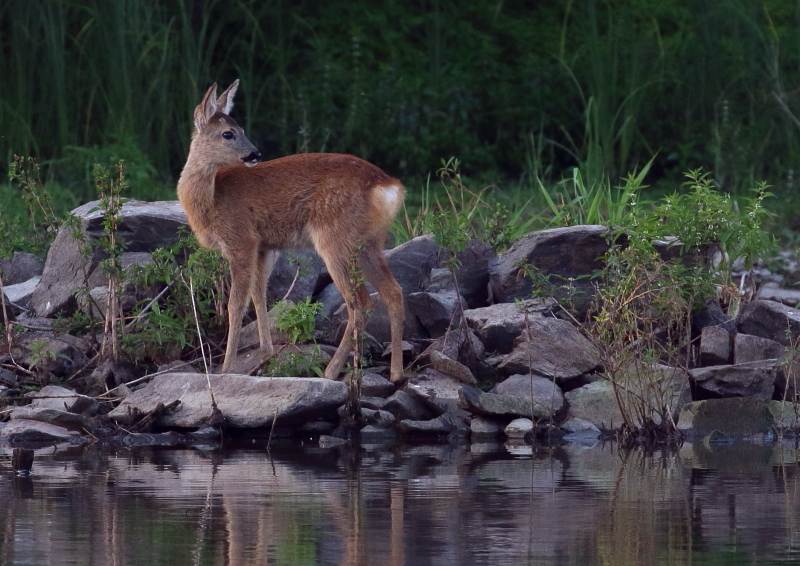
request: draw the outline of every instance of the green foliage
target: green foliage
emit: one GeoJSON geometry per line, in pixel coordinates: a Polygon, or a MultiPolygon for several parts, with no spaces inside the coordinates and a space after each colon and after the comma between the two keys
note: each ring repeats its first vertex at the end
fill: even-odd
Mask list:
{"type": "Polygon", "coordinates": [[[315,318],[322,306],[321,303],[311,302],[311,297],[305,299],[295,304],[288,302],[282,301],[275,306],[277,317],[276,326],[278,330],[286,335],[290,339],[290,344],[294,345],[308,341],[313,339],[315,327],[315,318]]]}
{"type": "Polygon", "coordinates": [[[27,227],[22,226],[20,220],[11,215],[5,214],[0,220],[0,257],[10,256],[13,251],[28,251],[39,254],[45,253],[54,238],[61,223],[54,212],[51,203],[51,195],[42,182],[39,163],[33,158],[25,158],[14,155],[9,164],[9,180],[21,190],[21,200],[25,203],[26,214],[29,222],[27,227]]]}
{"type": "Polygon", "coordinates": [[[321,353],[321,348],[317,344],[308,347],[300,351],[295,351],[291,348],[280,351],[270,359],[268,364],[263,375],[275,377],[279,376],[302,377],[324,377],[325,360],[321,353]]]}

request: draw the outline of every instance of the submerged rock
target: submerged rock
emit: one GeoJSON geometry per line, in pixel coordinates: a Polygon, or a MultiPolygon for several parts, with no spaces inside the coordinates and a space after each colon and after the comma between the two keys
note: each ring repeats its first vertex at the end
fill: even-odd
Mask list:
{"type": "Polygon", "coordinates": [[[760,440],[773,438],[776,425],[774,418],[767,404],[763,401],[751,398],[728,398],[726,399],[712,399],[694,402],[686,404],[681,411],[677,427],[689,440],[712,438],[715,433],[720,434],[729,439],[755,439],[760,440]]]}

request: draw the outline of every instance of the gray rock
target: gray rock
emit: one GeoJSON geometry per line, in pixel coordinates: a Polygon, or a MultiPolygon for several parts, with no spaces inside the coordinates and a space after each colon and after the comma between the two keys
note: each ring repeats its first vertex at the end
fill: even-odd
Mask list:
{"type": "Polygon", "coordinates": [[[396,434],[392,428],[388,428],[371,424],[364,427],[360,430],[361,443],[373,444],[393,441],[396,437],[396,434]]]}
{"type": "Polygon", "coordinates": [[[384,256],[391,273],[403,289],[404,295],[423,290],[429,279],[432,268],[438,265],[439,247],[431,234],[414,238],[390,250],[384,252],[384,256]]]}
{"type": "Polygon", "coordinates": [[[730,398],[726,399],[712,399],[690,403],[684,406],[681,412],[677,427],[689,440],[695,440],[707,438],[716,433],[720,433],[731,439],[755,439],[768,437],[773,434],[776,424],[767,403],[751,398],[730,398]]]}
{"type": "Polygon", "coordinates": [[[362,373],[361,393],[365,396],[378,397],[386,398],[391,395],[396,389],[394,384],[380,375],[373,373],[362,373]]]}
{"type": "Polygon", "coordinates": [[[404,391],[400,390],[395,392],[392,396],[389,397],[383,409],[392,413],[399,420],[407,419],[416,420],[422,420],[430,418],[432,416],[429,410],[424,407],[415,397],[404,391]]]}
{"type": "Polygon", "coordinates": [[[14,252],[12,258],[0,261],[0,270],[2,270],[3,283],[6,287],[20,284],[42,275],[45,264],[44,260],[33,254],[21,252],[14,252]]]}
{"type": "MultiPolygon", "coordinates": [[[[75,310],[77,303],[74,297],[75,291],[94,275],[100,261],[104,257],[96,244],[103,235],[102,211],[96,210],[100,201],[93,201],[73,210],[72,214],[79,218],[81,230],[90,244],[95,245],[91,257],[83,258],[80,252],[81,244],[73,238],[71,228],[64,226],[60,229],[48,253],[41,281],[37,286],[31,299],[31,306],[39,316],[49,317],[59,313],[69,313],[75,310]]],[[[123,205],[121,213],[123,217],[117,232],[125,244],[126,252],[151,252],[158,248],[174,244],[178,239],[178,228],[188,225],[185,214],[177,201],[149,202],[130,200],[123,205]]]]}
{"type": "Polygon", "coordinates": [[[61,410],[50,408],[24,406],[14,408],[10,416],[11,420],[18,420],[20,419],[43,422],[76,431],[89,430],[97,426],[96,420],[86,416],[61,410]]]}
{"type": "Polygon", "coordinates": [[[468,367],[449,357],[437,350],[430,350],[429,357],[433,369],[458,381],[464,384],[472,386],[477,385],[477,381],[468,367]]]}
{"type": "Polygon", "coordinates": [[[97,401],[87,396],[76,393],[74,390],[60,386],[52,385],[44,386],[40,391],[27,395],[33,400],[28,407],[33,408],[47,408],[79,414],[92,410],[97,406],[97,401]]]}
{"type": "Polygon", "coordinates": [[[380,410],[386,405],[387,401],[385,398],[380,397],[376,397],[362,396],[360,399],[360,404],[362,408],[370,409],[375,410],[380,410]]]}
{"type": "Polygon", "coordinates": [[[462,383],[432,368],[426,368],[411,378],[406,386],[405,391],[413,395],[427,408],[437,416],[446,412],[460,418],[468,418],[470,414],[458,407],[458,392],[461,387],[462,383]]]}
{"type": "Polygon", "coordinates": [[[406,298],[410,312],[417,318],[428,333],[430,337],[435,338],[442,336],[453,326],[457,325],[466,306],[464,299],[456,291],[435,293],[423,291],[409,294],[406,298]]]}
{"type": "Polygon", "coordinates": [[[473,440],[484,440],[490,438],[495,438],[499,436],[503,433],[503,429],[500,424],[490,419],[479,416],[474,416],[470,422],[470,426],[471,436],[473,440]]]}
{"type": "Polygon", "coordinates": [[[770,412],[773,417],[777,428],[783,430],[796,430],[800,429],[800,404],[788,401],[771,400],[766,402],[770,412]]]}
{"type": "MultiPolygon", "coordinates": [[[[321,281],[327,274],[324,263],[314,250],[283,250],[270,276],[267,289],[268,300],[272,303],[284,299],[291,286],[291,291],[286,299],[296,303],[313,296],[317,291],[321,281]]],[[[330,282],[329,275],[326,282],[330,282]]]]}
{"type": "MultiPolygon", "coordinates": [[[[572,301],[580,312],[588,308],[594,295],[594,280],[590,278],[595,272],[604,268],[602,257],[609,249],[607,238],[609,231],[607,227],[595,225],[581,225],[533,232],[515,243],[506,251],[489,262],[491,301],[498,303],[530,298],[533,290],[533,281],[521,272],[520,263],[526,263],[547,277],[551,285],[559,287],[569,284],[573,291],[572,301]]],[[[556,298],[563,298],[568,294],[561,290],[556,293],[556,298]]]]}
{"type": "Polygon", "coordinates": [[[16,356],[18,362],[31,368],[43,375],[50,375],[58,377],[68,377],[85,367],[88,361],[88,353],[91,349],[91,344],[85,339],[65,334],[54,335],[48,332],[32,332],[22,334],[16,342],[19,351],[16,356]]]}
{"type": "Polygon", "coordinates": [[[17,419],[8,422],[5,427],[0,429],[0,438],[4,438],[13,443],[45,441],[52,442],[60,442],[67,441],[72,442],[80,440],[81,436],[78,432],[48,423],[33,420],[17,419]]]}
{"type": "Polygon", "coordinates": [[[149,446],[153,447],[158,446],[177,446],[184,443],[184,439],[177,433],[173,431],[153,434],[151,433],[131,433],[122,438],[122,444],[126,446],[149,446]]]}
{"type": "Polygon", "coordinates": [[[528,417],[536,419],[544,419],[551,418],[554,414],[551,407],[534,399],[507,396],[481,392],[480,390],[464,385],[459,392],[459,407],[477,415],[501,417],[528,417]]]}
{"type": "Polygon", "coordinates": [[[590,422],[600,430],[612,430],[620,428],[624,422],[611,382],[604,380],[597,381],[567,392],[565,398],[569,407],[568,412],[569,419],[579,419],[590,422]]]}
{"type": "Polygon", "coordinates": [[[438,436],[456,434],[466,436],[469,432],[468,426],[460,420],[449,413],[446,413],[434,419],[428,420],[401,420],[398,426],[398,430],[405,435],[434,435],[438,436]]]}
{"type": "Polygon", "coordinates": [[[738,322],[738,328],[741,333],[764,337],[775,341],[785,346],[789,346],[791,342],[795,342],[800,335],[800,311],[777,302],[764,300],[754,300],[743,307],[738,322]]]}
{"type": "Polygon", "coordinates": [[[125,424],[130,421],[129,411],[135,409],[143,413],[152,412],[159,403],[167,405],[175,400],[181,400],[178,408],[160,419],[157,425],[193,428],[204,426],[211,415],[211,400],[208,388],[209,379],[219,409],[226,420],[228,427],[249,428],[271,426],[276,420],[281,424],[311,420],[334,411],[346,401],[347,387],[344,383],[320,378],[258,377],[230,374],[208,376],[195,373],[174,373],[158,376],[143,388],[134,392],[109,414],[109,418],[125,424]]]}
{"type": "Polygon", "coordinates": [[[365,408],[362,408],[362,416],[367,423],[373,425],[384,428],[392,427],[395,424],[396,420],[395,416],[390,412],[382,410],[373,410],[365,408]]]}
{"type": "Polygon", "coordinates": [[[490,392],[501,395],[525,398],[532,398],[551,407],[553,414],[557,413],[564,407],[564,395],[560,388],[550,379],[528,374],[529,375],[515,374],[493,387],[490,392]]]}
{"type": "Polygon", "coordinates": [[[326,435],[321,435],[319,438],[319,448],[330,448],[343,446],[349,444],[348,440],[342,438],[326,435]]]}
{"type": "Polygon", "coordinates": [[[784,347],[776,341],[766,338],[746,334],[738,333],[734,340],[734,364],[746,364],[746,363],[780,358],[783,355],[784,347]]]}
{"type": "Polygon", "coordinates": [[[570,322],[550,317],[534,316],[529,319],[527,327],[517,341],[515,348],[497,368],[504,375],[535,373],[546,377],[555,378],[557,383],[563,383],[589,372],[600,365],[599,355],[595,347],[570,322]]]}
{"type": "Polygon", "coordinates": [[[800,304],[800,290],[792,289],[788,289],[770,286],[765,285],[759,289],[757,296],[758,299],[773,301],[782,303],[792,307],[800,304]]]}
{"type": "Polygon", "coordinates": [[[777,374],[777,360],[767,360],[745,364],[733,365],[712,366],[690,370],[690,374],[699,389],[723,396],[732,397],[753,397],[765,401],[771,399],[774,393],[777,374]]]}
{"type": "Polygon", "coordinates": [[[534,429],[534,424],[529,418],[518,418],[513,420],[505,427],[504,432],[509,439],[522,439],[527,435],[532,433],[534,429]]]}
{"type": "Polygon", "coordinates": [[[717,326],[708,326],[701,329],[700,350],[700,359],[701,365],[706,366],[726,364],[730,362],[731,356],[731,340],[730,333],[724,328],[717,326]]]}
{"type": "Polygon", "coordinates": [[[526,321],[532,316],[550,314],[557,304],[554,299],[541,300],[537,299],[529,299],[516,303],[500,303],[486,307],[466,310],[464,316],[470,328],[475,332],[487,351],[505,354],[512,352],[515,341],[522,333],[526,326],[526,321]]]}
{"type": "Polygon", "coordinates": [[[191,437],[195,440],[204,442],[211,441],[215,440],[221,437],[221,432],[217,428],[211,427],[204,427],[196,431],[193,431],[189,433],[191,437]]]}
{"type": "Polygon", "coordinates": [[[588,431],[595,432],[599,435],[601,430],[591,422],[580,418],[570,418],[561,425],[561,429],[569,434],[580,433],[588,431]]]}
{"type": "Polygon", "coordinates": [[[31,298],[36,287],[41,279],[41,276],[35,276],[30,279],[21,283],[10,285],[4,285],[4,291],[8,301],[19,307],[28,308],[31,298]]]}
{"type": "MultiPolygon", "coordinates": [[[[489,293],[488,289],[489,281],[489,261],[496,257],[496,254],[489,244],[477,239],[467,241],[464,249],[456,254],[459,264],[455,272],[459,291],[470,308],[478,308],[488,305],[489,293]]],[[[450,257],[450,253],[443,249],[439,255],[440,265],[450,257]]],[[[432,270],[431,275],[431,286],[438,285],[433,280],[435,276],[432,270]]],[[[437,268],[446,270],[452,280],[452,275],[447,268],[437,268]]],[[[430,288],[426,290],[434,290],[430,288]]]]}
{"type": "Polygon", "coordinates": [[[436,351],[451,359],[463,364],[475,375],[480,375],[482,371],[484,348],[482,343],[471,330],[458,328],[435,340],[423,353],[420,358],[423,363],[431,361],[431,352],[436,351]]]}

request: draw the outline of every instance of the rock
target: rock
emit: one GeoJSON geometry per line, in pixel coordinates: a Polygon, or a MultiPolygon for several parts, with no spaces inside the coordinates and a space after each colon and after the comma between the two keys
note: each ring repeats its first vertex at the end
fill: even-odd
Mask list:
{"type": "Polygon", "coordinates": [[[468,418],[470,414],[457,406],[459,392],[462,383],[432,368],[425,368],[410,379],[405,389],[410,394],[414,395],[420,402],[437,416],[447,412],[459,418],[468,418]]]}
{"type": "Polygon", "coordinates": [[[2,272],[3,283],[5,287],[14,286],[31,280],[31,279],[42,275],[45,264],[44,260],[33,254],[21,252],[14,252],[12,258],[0,261],[0,269],[2,272]]]}
{"type": "Polygon", "coordinates": [[[387,399],[387,403],[384,406],[384,410],[391,412],[398,420],[410,419],[413,420],[422,420],[430,418],[432,415],[418,400],[403,390],[399,390],[387,399]]]}
{"type": "MultiPolygon", "coordinates": [[[[396,391],[395,385],[380,375],[374,373],[364,372],[361,377],[361,394],[364,396],[386,398],[396,391]]],[[[348,384],[349,377],[344,380],[348,384]]]]}
{"type": "Polygon", "coordinates": [[[534,289],[532,280],[521,271],[520,264],[527,264],[545,276],[556,289],[555,298],[566,298],[568,294],[561,288],[566,284],[572,288],[573,296],[569,297],[579,312],[586,311],[594,297],[594,274],[605,267],[602,258],[609,248],[607,238],[610,232],[607,227],[595,225],[582,225],[545,230],[531,233],[515,243],[506,251],[489,262],[491,301],[498,303],[530,298],[534,289]]]}
{"type": "MultiPolygon", "coordinates": [[[[94,277],[95,284],[89,287],[103,286],[95,282],[102,276],[100,272],[96,273],[99,263],[104,257],[96,243],[104,236],[102,224],[102,211],[98,209],[99,201],[93,201],[73,210],[72,214],[79,218],[81,231],[93,248],[91,257],[85,258],[80,254],[81,244],[74,239],[70,227],[62,226],[49,250],[41,281],[37,286],[31,299],[31,306],[39,316],[49,317],[59,313],[70,314],[78,306],[73,293],[94,277]]],[[[178,228],[188,225],[185,214],[177,201],[147,202],[127,200],[120,211],[123,218],[119,226],[118,233],[125,243],[126,252],[151,252],[158,248],[171,245],[178,241],[178,228]]]]}
{"type": "Polygon", "coordinates": [[[780,303],[764,300],[754,300],[744,306],[739,317],[738,328],[741,333],[753,335],[773,340],[785,346],[790,346],[790,343],[795,343],[800,335],[800,311],[780,303]]]}
{"type": "Polygon", "coordinates": [[[564,396],[562,391],[552,380],[538,376],[530,375],[515,374],[493,387],[490,392],[501,395],[524,398],[532,398],[549,406],[554,414],[558,413],[564,406],[564,396]]]}
{"type": "Polygon", "coordinates": [[[398,426],[398,430],[405,435],[435,435],[440,436],[454,433],[458,435],[467,436],[469,429],[467,425],[449,413],[446,413],[434,419],[428,420],[401,420],[398,426]]]}
{"type": "Polygon", "coordinates": [[[468,385],[473,386],[477,385],[477,381],[468,367],[436,350],[432,350],[429,355],[430,361],[433,369],[443,374],[453,378],[462,383],[468,385]]]}
{"type": "Polygon", "coordinates": [[[362,443],[371,444],[376,444],[395,440],[396,435],[393,429],[374,425],[367,425],[359,431],[362,443]]]}
{"type": "Polygon", "coordinates": [[[430,337],[435,338],[442,336],[453,326],[457,326],[466,304],[462,297],[455,291],[450,292],[434,293],[424,291],[409,294],[406,298],[410,312],[418,319],[430,337]]]}
{"type": "Polygon", "coordinates": [[[183,437],[174,431],[170,431],[163,433],[132,433],[127,435],[122,438],[122,444],[126,446],[148,446],[152,447],[159,446],[177,446],[185,443],[183,437]]]}
{"type": "Polygon", "coordinates": [[[529,319],[527,327],[517,341],[514,349],[497,368],[504,375],[536,373],[545,377],[555,378],[557,383],[562,384],[591,371],[600,365],[599,355],[595,347],[569,322],[551,317],[535,316],[529,319]]]}
{"type": "Polygon", "coordinates": [[[474,416],[470,422],[470,426],[471,436],[473,440],[483,440],[496,438],[503,433],[503,429],[497,422],[480,416],[474,416]]]}
{"type": "Polygon", "coordinates": [[[562,430],[569,434],[580,433],[588,431],[595,432],[599,435],[601,430],[591,422],[587,420],[579,418],[570,418],[561,425],[562,430]]]}
{"type": "Polygon", "coordinates": [[[4,293],[0,296],[2,307],[0,311],[0,323],[5,323],[5,321],[14,322],[17,316],[21,314],[22,310],[18,306],[14,305],[4,293]]]}
{"type": "Polygon", "coordinates": [[[322,280],[327,279],[327,285],[330,281],[323,261],[314,250],[307,249],[299,250],[282,250],[268,281],[267,292],[268,302],[273,303],[285,298],[295,303],[315,295],[322,280]],[[291,293],[285,297],[291,286],[291,293]]]}
{"type": "Polygon", "coordinates": [[[474,375],[481,373],[481,363],[484,353],[483,344],[471,330],[458,328],[435,340],[421,355],[421,361],[431,361],[431,353],[435,351],[466,366],[474,375]]]}
{"type": "Polygon", "coordinates": [[[800,404],[787,401],[770,400],[766,402],[769,410],[773,417],[776,427],[780,430],[797,430],[800,426],[800,404]]]}
{"type": "Polygon", "coordinates": [[[383,410],[374,410],[362,408],[362,416],[368,424],[384,428],[390,428],[395,424],[396,420],[395,416],[390,412],[383,410]]]}
{"type": "Polygon", "coordinates": [[[50,442],[79,441],[81,436],[78,432],[48,423],[32,420],[18,419],[10,421],[5,427],[0,428],[0,438],[4,438],[13,443],[45,441],[50,442]]]}
{"type": "Polygon", "coordinates": [[[459,392],[458,406],[476,415],[503,417],[527,417],[537,419],[544,419],[551,418],[554,414],[551,407],[534,399],[532,402],[530,398],[511,397],[489,393],[484,393],[477,389],[463,385],[459,392]]]}
{"type": "Polygon", "coordinates": [[[731,358],[731,340],[730,333],[724,328],[717,326],[708,326],[702,328],[700,342],[700,362],[702,366],[720,365],[729,363],[731,358]]]}
{"type": "Polygon", "coordinates": [[[375,410],[381,410],[386,405],[387,401],[385,398],[377,397],[362,396],[360,399],[360,406],[363,408],[375,410]]]}
{"type": "Polygon", "coordinates": [[[51,408],[47,408],[23,406],[14,408],[11,413],[11,420],[17,420],[21,419],[41,422],[50,424],[74,431],[91,430],[97,426],[97,422],[93,419],[84,415],[51,408]]]}
{"type": "Polygon", "coordinates": [[[779,359],[783,355],[784,349],[779,343],[771,339],[740,333],[735,336],[734,343],[734,364],[744,364],[752,362],[774,359],[779,359]]]}
{"type": "Polygon", "coordinates": [[[211,415],[211,401],[208,388],[209,379],[218,406],[229,427],[248,428],[271,426],[276,420],[282,424],[314,419],[319,416],[334,412],[347,399],[347,387],[344,383],[320,378],[258,377],[231,374],[213,375],[208,376],[194,373],[173,373],[155,377],[151,382],[128,397],[108,416],[122,423],[130,423],[129,411],[134,409],[144,414],[153,411],[159,403],[166,405],[176,400],[181,400],[177,409],[165,415],[158,421],[157,425],[193,428],[204,426],[211,415]]]}
{"type": "Polygon", "coordinates": [[[439,247],[431,234],[414,238],[390,250],[384,252],[384,256],[391,273],[403,289],[404,295],[423,290],[429,279],[432,268],[438,265],[439,247]]]}
{"type": "Polygon", "coordinates": [[[527,435],[532,433],[534,429],[534,424],[529,418],[518,418],[513,420],[505,427],[504,432],[509,439],[522,439],[527,435]]]}
{"type": "Polygon", "coordinates": [[[774,393],[777,374],[777,360],[768,360],[736,365],[730,365],[712,366],[690,370],[690,375],[698,388],[717,395],[729,397],[753,397],[765,401],[771,399],[774,393]]]}
{"type": "Polygon", "coordinates": [[[769,435],[773,433],[775,428],[775,421],[766,403],[752,398],[728,398],[726,399],[712,399],[688,403],[681,411],[677,427],[689,440],[703,439],[716,432],[720,433],[732,439],[746,439],[755,437],[759,435],[769,435]]]}
{"type": "MultiPolygon", "coordinates": [[[[464,249],[456,254],[459,264],[455,271],[456,278],[458,282],[458,291],[464,298],[469,308],[485,307],[488,303],[489,293],[488,289],[489,281],[489,262],[497,255],[488,243],[475,239],[466,242],[464,249]]],[[[441,270],[446,272],[448,278],[452,281],[453,275],[447,267],[440,267],[432,270],[430,283],[426,290],[433,291],[441,283],[435,282],[433,277],[442,278],[441,270]],[[438,272],[435,276],[434,272],[438,272]]],[[[439,255],[439,265],[443,265],[450,255],[446,250],[442,250],[439,255]]]]}
{"type": "Polygon", "coordinates": [[[49,385],[44,387],[39,391],[27,395],[33,400],[28,407],[33,408],[46,408],[80,414],[94,410],[98,403],[90,397],[76,393],[75,391],[61,386],[49,385]]]}
{"type": "Polygon", "coordinates": [[[69,377],[84,368],[88,361],[87,355],[91,348],[91,344],[85,339],[65,334],[54,335],[48,332],[33,332],[20,335],[14,345],[20,349],[16,355],[16,360],[23,365],[38,372],[43,375],[50,375],[58,377],[69,377]]]}
{"type": "Polygon", "coordinates": [[[207,426],[195,431],[189,433],[192,438],[197,441],[204,442],[213,441],[218,439],[221,437],[221,433],[218,429],[213,427],[207,426]]]}
{"type": "MultiPolygon", "coordinates": [[[[648,424],[641,422],[641,416],[646,415],[655,425],[661,425],[663,415],[677,420],[680,409],[686,402],[691,401],[691,392],[686,372],[680,369],[661,365],[639,367],[637,371],[621,372],[616,376],[620,387],[619,396],[625,406],[634,426],[640,426],[648,424]]],[[[602,379],[565,393],[565,398],[568,405],[568,418],[579,418],[590,422],[601,430],[612,430],[620,427],[624,421],[612,383],[606,379],[602,379]]]]}
{"type": "Polygon", "coordinates": [[[729,334],[736,332],[736,322],[729,317],[722,309],[717,299],[710,299],[702,309],[692,314],[692,330],[697,333],[701,332],[704,328],[713,326],[721,328],[729,332],[729,334]]]}
{"type": "Polygon", "coordinates": [[[33,293],[41,278],[40,276],[36,276],[24,282],[12,285],[4,285],[4,291],[8,301],[19,307],[28,308],[33,293]]]}
{"type": "Polygon", "coordinates": [[[345,439],[332,436],[324,435],[319,436],[319,448],[330,448],[342,446],[349,444],[349,441],[345,439]]]}
{"type": "Polygon", "coordinates": [[[766,286],[766,285],[759,289],[757,296],[758,299],[761,299],[778,302],[785,304],[789,306],[794,306],[800,304],[800,290],[766,286]]]}
{"type": "Polygon", "coordinates": [[[551,314],[557,305],[554,299],[528,299],[515,303],[500,303],[486,307],[466,310],[464,316],[470,328],[475,332],[487,351],[503,354],[511,353],[514,342],[522,333],[526,326],[526,321],[532,316],[551,314]]]}

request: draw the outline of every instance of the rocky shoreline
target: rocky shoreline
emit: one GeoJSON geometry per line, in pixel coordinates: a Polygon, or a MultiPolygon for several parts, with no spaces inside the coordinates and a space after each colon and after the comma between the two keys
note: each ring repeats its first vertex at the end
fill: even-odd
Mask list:
{"type": "MultiPolygon", "coordinates": [[[[387,380],[388,319],[377,294],[363,345],[370,364],[361,371],[359,411],[351,410],[355,387],[347,382],[310,378],[249,376],[256,365],[252,350],[258,341],[252,324],[243,330],[242,351],[236,373],[209,376],[178,360],[163,365],[158,373],[144,379],[130,362],[98,364],[92,339],[61,332],[55,319],[81,310],[75,292],[86,284],[97,317],[107,308],[107,280],[100,267],[101,253],[84,256],[70,230],[62,227],[45,260],[21,253],[2,265],[7,317],[16,321],[11,350],[0,350],[0,420],[0,442],[90,442],[110,437],[128,445],[187,445],[214,442],[221,432],[249,431],[269,436],[309,438],[327,445],[343,442],[390,442],[397,439],[499,440],[593,443],[613,436],[626,421],[619,404],[620,388],[604,375],[602,357],[579,321],[591,304],[597,274],[609,245],[605,226],[578,226],[533,232],[497,256],[486,243],[472,239],[458,256],[461,265],[453,272],[445,266],[449,255],[431,236],[417,237],[386,252],[387,264],[405,292],[406,314],[403,349],[409,379],[398,388],[387,380]],[[524,261],[551,281],[570,281],[572,316],[559,306],[560,296],[533,298],[534,280],[519,268],[524,261]],[[88,396],[55,384],[26,395],[20,385],[31,372],[53,383],[85,382],[88,396]]],[[[689,369],[652,364],[644,370],[666,398],[644,404],[665,408],[653,420],[672,418],[683,438],[718,442],[739,439],[770,441],[799,429],[795,367],[790,362],[800,336],[800,312],[789,306],[798,302],[797,292],[775,285],[788,283],[762,270],[760,296],[743,306],[735,319],[729,319],[714,301],[693,317],[694,351],[689,369]]],[[[310,298],[322,304],[314,334],[323,354],[339,341],[346,315],[343,300],[313,252],[293,252],[306,258],[302,272],[284,257],[270,279],[269,300],[310,298]]],[[[120,232],[127,246],[122,267],[147,264],[156,248],[174,245],[186,219],[176,202],[126,202],[120,232]]],[[[102,238],[102,218],[95,201],[73,211],[88,242],[102,238]]],[[[125,283],[120,303],[126,313],[141,299],[157,300],[159,291],[125,283]]],[[[654,390],[626,387],[621,394],[647,398],[654,390]]]]}

